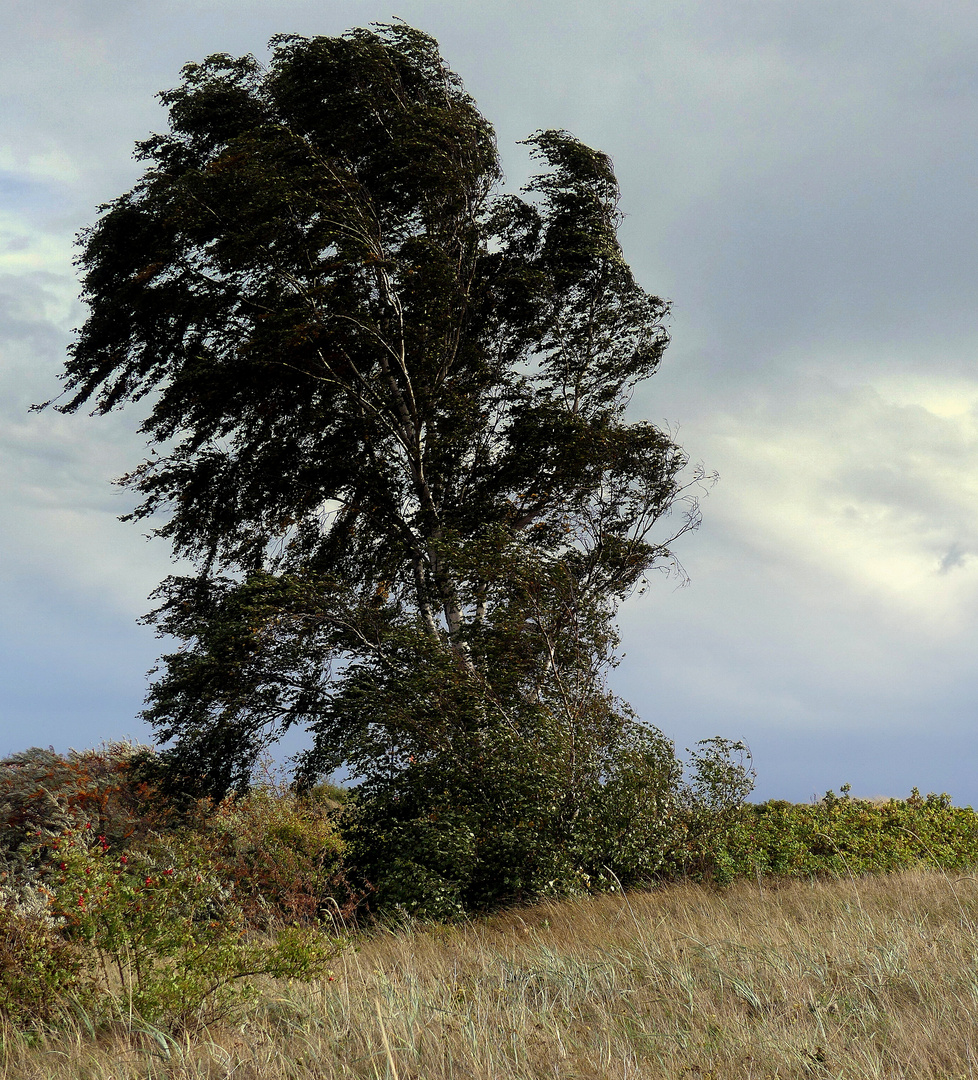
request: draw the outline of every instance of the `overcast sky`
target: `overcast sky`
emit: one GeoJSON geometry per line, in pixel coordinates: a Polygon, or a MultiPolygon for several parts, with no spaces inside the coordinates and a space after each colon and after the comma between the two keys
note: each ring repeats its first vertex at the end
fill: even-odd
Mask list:
{"type": "Polygon", "coordinates": [[[496,130],[509,182],[518,187],[529,167],[520,140],[539,128],[563,127],[612,156],[623,193],[625,254],[643,286],[673,301],[672,342],[660,371],[636,396],[636,414],[668,426],[693,459],[721,477],[703,502],[703,525],[677,548],[690,582],[664,577],[621,611],[625,657],[614,683],[640,715],[684,747],[715,734],[749,741],[759,774],[757,796],[804,800],[849,781],[858,795],[907,795],[913,785],[978,805],[974,710],[978,704],[978,254],[978,8],[972,3],[827,0],[585,0],[401,0],[394,9],[367,2],[267,0],[5,0],[0,18],[0,755],[35,745],[81,748],[124,736],[150,741],[137,714],[160,643],[137,621],[155,584],[172,569],[164,542],[147,543],[139,526],[118,522],[132,498],[108,482],[141,460],[138,409],[100,418],[28,413],[29,404],[53,397],[71,330],[84,318],[72,265],[74,234],[94,219],[96,206],[128,190],[139,174],[131,146],[166,123],[155,93],[177,83],[181,65],[217,51],[262,56],[273,33],[330,34],[397,15],[434,36],[496,130]]]}

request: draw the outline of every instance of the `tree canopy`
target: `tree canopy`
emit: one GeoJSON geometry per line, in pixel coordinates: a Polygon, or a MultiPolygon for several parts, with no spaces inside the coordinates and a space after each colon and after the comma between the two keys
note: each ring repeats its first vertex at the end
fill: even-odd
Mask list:
{"type": "MultiPolygon", "coordinates": [[[[606,784],[615,771],[609,747],[651,745],[604,685],[604,669],[615,660],[617,604],[670,556],[674,536],[695,524],[695,512],[682,512],[660,537],[653,530],[681,501],[686,457],[666,432],[625,416],[634,386],[654,373],[666,346],[668,305],[637,284],[618,245],[619,190],[610,159],[561,130],[538,131],[527,140],[540,171],[519,194],[506,193],[494,132],[430,37],[401,23],[354,30],[340,37],[275,36],[268,64],[222,54],[185,66],[179,87],[162,93],[170,129],[137,145],[146,172],[132,190],[106,205],[80,242],[85,300],[91,310],[66,364],[64,412],[88,405],[98,414],[145,398],[149,457],[122,480],[142,498],[131,517],[159,522],[154,530],[197,570],[164,581],[151,621],[182,644],[163,660],[145,710],[183,783],[215,795],[244,786],[262,748],[295,724],[314,734],[299,773],[308,779],[346,762],[353,775],[381,785],[449,755],[477,771],[487,739],[516,748],[514,760],[562,760],[564,794],[606,784]]],[[[580,816],[572,795],[562,821],[580,816]]]]}

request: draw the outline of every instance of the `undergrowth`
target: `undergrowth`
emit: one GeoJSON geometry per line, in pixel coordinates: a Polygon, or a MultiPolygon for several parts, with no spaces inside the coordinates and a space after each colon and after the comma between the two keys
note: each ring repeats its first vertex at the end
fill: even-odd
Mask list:
{"type": "MultiPolygon", "coordinates": [[[[886,1012],[865,1002],[900,997],[947,1018],[969,1015],[978,992],[959,970],[942,990],[910,928],[936,949],[968,955],[978,898],[968,871],[978,865],[978,817],[941,794],[873,802],[852,798],[847,787],[810,804],[744,802],[751,773],[728,768],[730,745],[714,739],[701,751],[693,781],[655,804],[655,845],[644,879],[622,881],[612,863],[552,885],[551,908],[516,907],[485,922],[466,922],[480,912],[452,907],[453,919],[423,923],[408,906],[383,905],[346,837],[362,825],[354,795],[324,786],[300,795],[273,777],[222,803],[169,802],[153,788],[143,749],[117,745],[65,756],[33,750],[0,763],[0,1004],[4,1054],[28,1075],[32,1049],[63,1037],[99,1062],[94,1042],[138,1046],[166,1066],[142,1075],[191,1076],[212,1051],[243,1062],[227,1031],[251,1029],[269,1056],[253,1076],[301,1076],[308,1060],[335,1062],[334,1076],[449,1076],[449,1061],[466,1059],[466,1076],[627,1075],[623,1061],[657,1076],[810,1075],[870,1034],[882,1054],[886,1012]],[[676,896],[721,920],[736,907],[757,939],[696,931],[679,947],[676,896]],[[763,1058],[757,1039],[787,1025],[810,1040],[794,1042],[792,1072],[743,1071],[763,1058]],[[831,920],[851,919],[849,953],[830,962],[809,904],[831,920]],[[956,926],[953,933],[913,899],[912,913],[882,911],[887,889],[905,899],[921,889],[956,926]],[[532,949],[489,958],[485,943],[500,933],[519,944],[522,926],[538,928],[532,949]],[[544,943],[554,923],[580,920],[580,948],[544,943]],[[801,906],[784,933],[759,929],[791,896],[801,906]],[[458,951],[478,943],[478,958],[444,971],[449,943],[458,951]],[[672,955],[644,922],[654,916],[674,943],[672,955]],[[808,988],[775,991],[776,975],[808,988]],[[594,923],[613,909],[614,934],[594,923]],[[739,1065],[720,1045],[739,1046],[739,1065]],[[489,1051],[486,1038],[511,1049],[489,1051]]],[[[417,851],[392,852],[389,883],[417,863],[417,851]]],[[[443,822],[412,825],[431,845],[447,833],[443,822]]],[[[424,900],[424,878],[411,885],[424,900]]],[[[862,1075],[932,1075],[881,1071],[862,1075]]]]}

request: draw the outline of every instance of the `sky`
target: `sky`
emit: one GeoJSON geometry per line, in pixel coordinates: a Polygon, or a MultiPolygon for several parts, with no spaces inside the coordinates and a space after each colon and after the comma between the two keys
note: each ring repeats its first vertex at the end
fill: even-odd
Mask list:
{"type": "Polygon", "coordinates": [[[152,740],[138,714],[161,643],[139,622],[155,585],[174,568],[164,541],[147,542],[143,526],[120,522],[133,497],[110,482],[142,460],[138,407],[100,418],[28,410],[55,395],[66,349],[84,314],[72,261],[74,236],[140,176],[132,145],[167,123],[156,92],[176,85],[182,64],[218,52],[263,56],[273,33],[329,34],[396,17],[432,34],[496,130],[508,183],[516,189],[531,168],[520,141],[539,128],[564,128],[612,157],[622,189],[624,253],[643,287],[672,301],[671,344],[659,371],[634,397],[633,414],[669,428],[694,462],[720,479],[702,493],[702,526],[676,545],[687,578],[662,575],[620,611],[624,659],[612,678],[614,688],[682,750],[714,735],[748,741],[758,774],[755,797],[804,801],[849,782],[856,795],[905,797],[914,786],[978,806],[975,712],[978,701],[978,253],[978,6],[965,2],[793,0],[399,0],[395,9],[372,2],[317,0],[5,0],[0,18],[0,756],[35,745],[82,749],[112,739],[152,740]]]}

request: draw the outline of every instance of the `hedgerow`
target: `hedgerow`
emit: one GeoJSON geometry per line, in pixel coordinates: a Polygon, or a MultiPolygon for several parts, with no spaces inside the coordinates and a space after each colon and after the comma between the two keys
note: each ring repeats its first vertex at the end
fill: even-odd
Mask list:
{"type": "Polygon", "coordinates": [[[915,787],[907,800],[868,801],[851,797],[849,785],[843,785],[840,796],[829,790],[821,800],[806,805],[777,800],[741,807],[728,821],[710,846],[703,845],[701,836],[687,839],[684,871],[691,876],[724,884],[738,877],[809,878],[891,872],[923,864],[950,872],[978,867],[978,814],[970,807],[954,807],[946,794],[929,794],[924,798],[915,787]]]}

